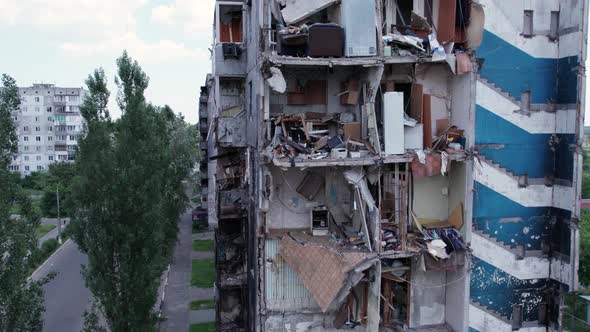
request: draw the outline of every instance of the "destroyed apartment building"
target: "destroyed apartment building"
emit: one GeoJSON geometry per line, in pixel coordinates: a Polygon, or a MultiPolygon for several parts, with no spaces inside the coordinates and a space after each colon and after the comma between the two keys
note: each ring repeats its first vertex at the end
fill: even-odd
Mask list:
{"type": "Polygon", "coordinates": [[[586,33],[583,2],[574,0],[529,9],[524,1],[516,6],[524,16],[524,23],[505,25],[518,15],[507,3],[490,0],[253,0],[245,1],[216,1],[211,75],[202,91],[201,100],[207,99],[207,114],[202,114],[201,132],[207,140],[207,201],[209,226],[215,230],[216,300],[216,327],[218,331],[501,331],[558,329],[563,294],[576,288],[580,175],[581,87],[586,82],[577,69],[586,59],[582,46],[586,33]],[[498,78],[497,69],[509,72],[512,50],[516,61],[528,61],[517,50],[525,37],[544,47],[540,37],[555,50],[555,62],[530,63],[547,71],[533,81],[514,73],[498,78]],[[514,26],[525,25],[531,12],[538,13],[549,31],[555,25],[557,35],[526,37],[514,26]],[[562,61],[559,34],[567,41],[571,58],[562,61]],[[563,19],[553,22],[554,10],[540,13],[556,6],[563,19]],[[539,89],[553,96],[541,101],[539,89]]]}

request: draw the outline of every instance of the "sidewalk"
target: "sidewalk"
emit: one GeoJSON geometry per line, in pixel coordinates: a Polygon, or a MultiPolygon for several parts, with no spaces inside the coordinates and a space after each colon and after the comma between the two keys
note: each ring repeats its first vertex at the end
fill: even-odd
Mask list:
{"type": "Polygon", "coordinates": [[[181,218],[179,225],[178,241],[176,245],[172,265],[171,263],[168,278],[168,282],[165,286],[165,295],[163,302],[162,318],[164,319],[160,325],[160,331],[181,332],[188,331],[189,327],[189,320],[190,300],[189,295],[191,267],[191,253],[192,239],[191,235],[192,229],[191,212],[189,209],[181,218]]]}

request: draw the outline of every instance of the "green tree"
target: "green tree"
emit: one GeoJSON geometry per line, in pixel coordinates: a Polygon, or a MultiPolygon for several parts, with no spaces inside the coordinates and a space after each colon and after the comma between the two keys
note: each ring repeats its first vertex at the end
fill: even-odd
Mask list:
{"type": "MultiPolygon", "coordinates": [[[[106,79],[102,69],[97,70],[86,80],[89,96],[81,107],[81,111],[86,121],[86,127],[80,141],[76,164],[77,174],[72,189],[75,199],[74,228],[74,238],[88,257],[88,264],[83,271],[86,283],[97,301],[96,308],[106,320],[111,331],[149,331],[154,329],[156,320],[153,310],[157,297],[159,278],[165,267],[170,250],[176,237],[176,223],[180,214],[186,207],[182,181],[188,178],[194,166],[196,146],[186,147],[193,141],[184,137],[186,125],[183,120],[176,117],[169,107],[160,108],[146,102],[144,95],[150,81],[139,65],[125,53],[117,60],[118,74],[115,80],[118,86],[117,101],[123,115],[118,121],[111,121],[107,107],[109,92],[106,86],[106,79]]],[[[87,326],[95,326],[96,322],[88,321],[87,326]]],[[[85,316],[90,320],[94,313],[89,313],[85,316]]]]}
{"type": "Polygon", "coordinates": [[[75,164],[62,162],[60,163],[55,163],[49,166],[46,177],[43,195],[41,202],[41,211],[44,217],[49,217],[53,218],[57,217],[57,190],[59,186],[60,202],[60,213],[61,217],[73,215],[73,198],[71,194],[71,186],[76,173],[75,164]]]}
{"type": "Polygon", "coordinates": [[[37,251],[37,241],[35,230],[39,223],[38,216],[34,215],[30,200],[27,196],[19,196],[19,185],[8,170],[12,154],[16,152],[17,138],[12,120],[13,113],[18,110],[19,102],[18,90],[15,80],[3,74],[0,92],[0,238],[0,331],[41,331],[43,326],[42,315],[44,310],[42,285],[48,280],[30,281],[28,279],[37,251]],[[15,204],[20,204],[21,210],[19,218],[10,216],[10,207],[15,204]]]}

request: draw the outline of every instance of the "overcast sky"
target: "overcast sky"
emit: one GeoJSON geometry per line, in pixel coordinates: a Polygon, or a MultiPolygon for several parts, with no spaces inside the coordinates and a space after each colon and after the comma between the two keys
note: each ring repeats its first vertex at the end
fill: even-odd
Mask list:
{"type": "MultiPolygon", "coordinates": [[[[197,99],[200,86],[204,84],[205,76],[210,70],[210,52],[214,0],[0,0],[0,34],[2,41],[0,52],[0,73],[7,73],[14,77],[20,86],[28,86],[35,82],[54,83],[59,86],[84,87],[84,81],[94,68],[103,67],[107,73],[112,94],[111,112],[115,117],[120,114],[114,102],[116,90],[113,80],[115,73],[115,60],[125,48],[133,58],[137,59],[150,77],[150,86],[147,92],[148,100],[158,105],[168,104],[178,113],[183,113],[189,122],[197,123],[197,99]]],[[[590,93],[586,99],[590,102],[590,93]]],[[[590,123],[587,117],[586,124],[590,123]]]]}
{"type": "MultiPolygon", "coordinates": [[[[168,104],[178,113],[183,113],[189,122],[197,123],[197,100],[200,86],[204,84],[206,75],[210,70],[210,52],[214,0],[0,0],[0,34],[2,41],[0,52],[0,73],[8,73],[17,80],[19,86],[28,86],[34,83],[44,82],[69,87],[82,87],[86,78],[95,68],[103,67],[107,73],[112,97],[117,93],[114,83],[115,61],[125,48],[131,57],[135,58],[150,77],[150,85],[146,93],[148,100],[158,105],[168,104]]],[[[111,106],[112,114],[117,116],[121,113],[112,101],[111,106]]]]}

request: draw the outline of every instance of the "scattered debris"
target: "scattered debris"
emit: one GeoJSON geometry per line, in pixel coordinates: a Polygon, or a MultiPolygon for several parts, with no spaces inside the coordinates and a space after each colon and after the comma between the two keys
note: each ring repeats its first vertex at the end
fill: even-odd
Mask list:
{"type": "Polygon", "coordinates": [[[284,93],[286,90],[287,84],[280,69],[271,66],[270,71],[272,75],[269,79],[268,77],[267,81],[271,89],[279,93],[284,93]]]}

